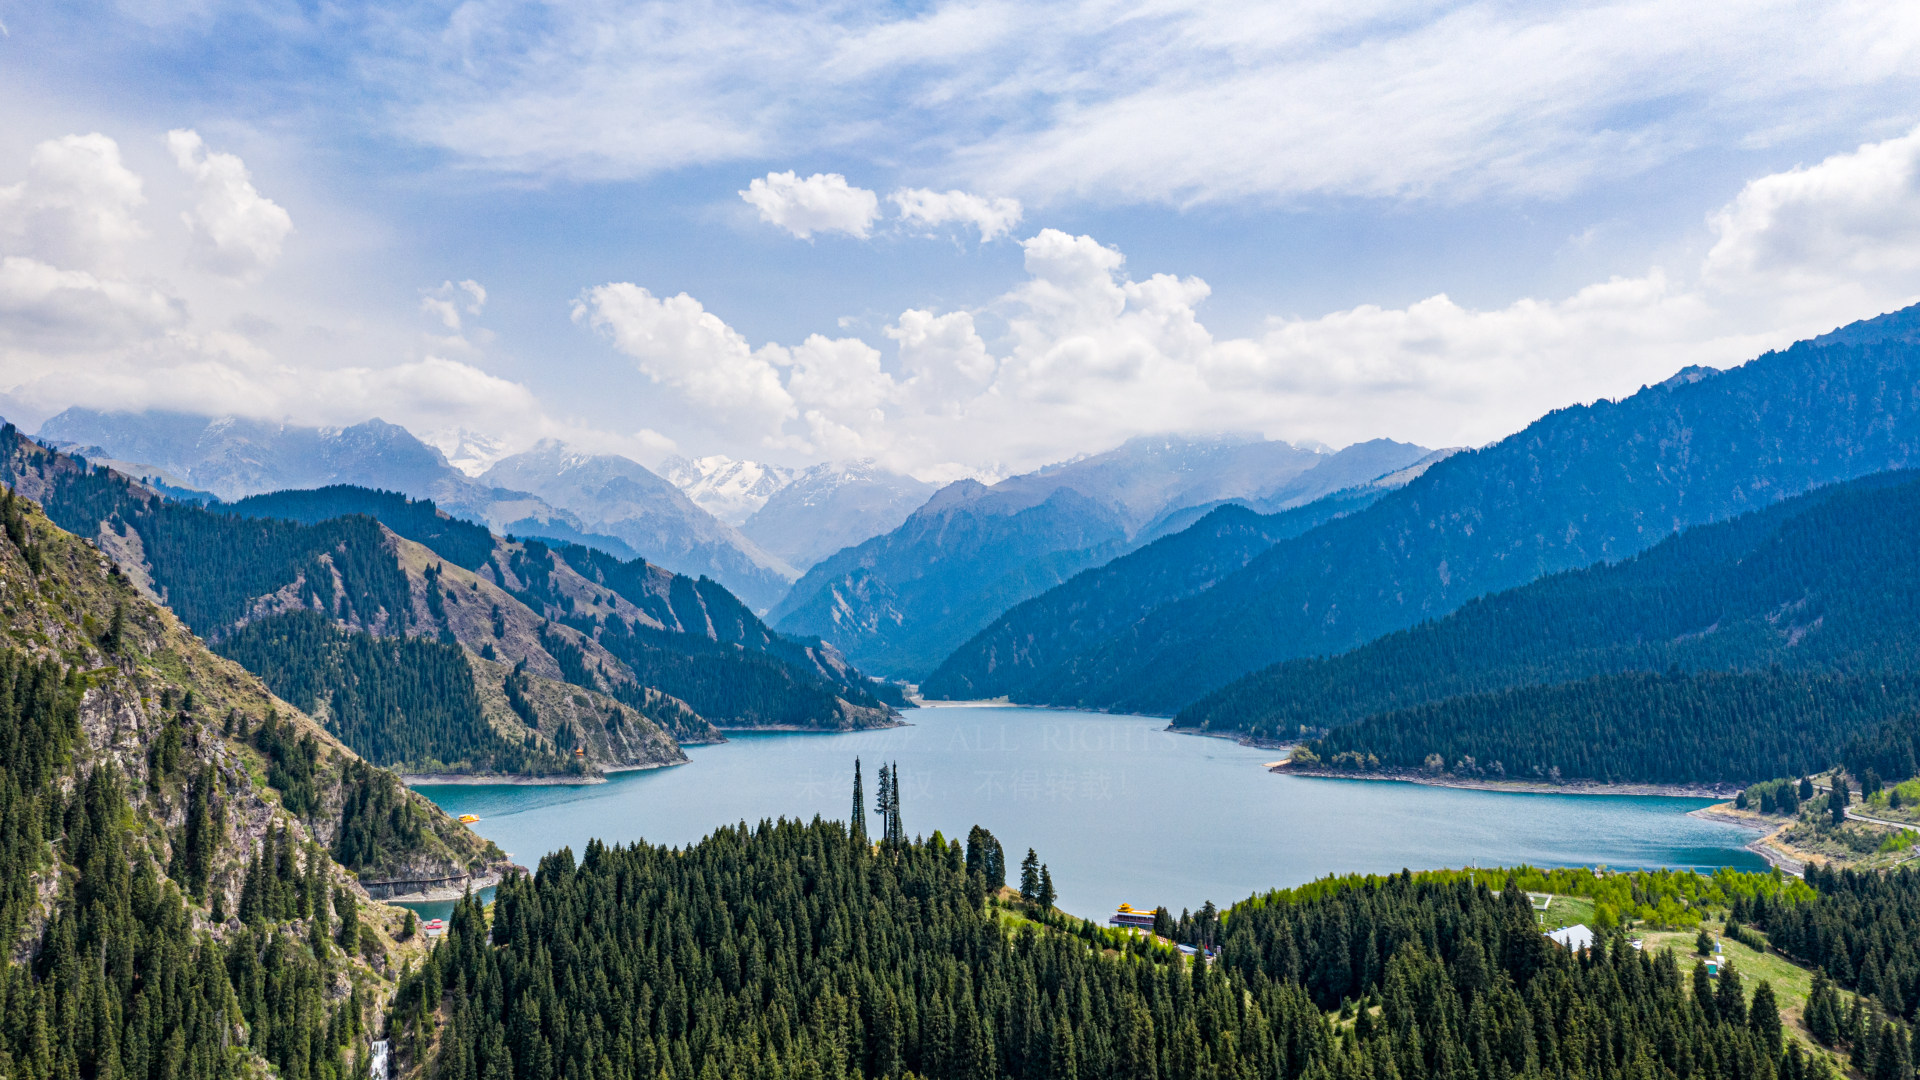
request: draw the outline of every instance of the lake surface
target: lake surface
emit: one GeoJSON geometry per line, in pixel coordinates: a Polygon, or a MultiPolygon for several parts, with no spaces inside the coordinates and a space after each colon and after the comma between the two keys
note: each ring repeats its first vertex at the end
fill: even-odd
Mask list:
{"type": "MultiPolygon", "coordinates": [[[[737,734],[725,745],[687,748],[690,765],[613,776],[607,784],[575,787],[423,786],[418,790],[453,814],[479,814],[475,828],[527,866],[564,845],[579,853],[589,838],[687,845],[723,824],[785,816],[847,818],[855,757],[863,763],[871,834],[880,831],[872,812],[879,764],[898,761],[902,778],[902,818],[908,833],[964,838],[971,824],[983,824],[1002,841],[1013,869],[1030,846],[1051,869],[1063,910],[1100,918],[1125,901],[1139,907],[1197,908],[1206,899],[1223,906],[1255,893],[1336,873],[1515,864],[1764,869],[1766,863],[1743,846],[1754,833],[1686,815],[1711,800],[1661,797],[1514,794],[1271,774],[1261,767],[1278,752],[1165,731],[1165,719],[1011,707],[941,707],[907,711],[910,726],[856,734],[737,734]]],[[[450,903],[415,908],[443,913],[450,903]]]]}

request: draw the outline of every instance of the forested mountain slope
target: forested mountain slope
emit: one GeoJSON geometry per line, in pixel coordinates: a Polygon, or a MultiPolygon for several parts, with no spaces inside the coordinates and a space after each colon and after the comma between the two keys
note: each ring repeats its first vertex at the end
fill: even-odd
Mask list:
{"type": "Polygon", "coordinates": [[[499,852],[381,770],[369,767],[233,663],[210,654],[171,614],[145,600],[108,559],[8,492],[0,496],[0,923],[0,1062],[19,1080],[236,1080],[265,1077],[346,1080],[366,1078],[388,995],[420,944],[404,938],[405,912],[368,900],[390,890],[491,880],[506,867],[499,852]]]}
{"type": "Polygon", "coordinates": [[[813,566],[769,615],[783,632],[821,636],[843,649],[853,663],[899,679],[921,676],[951,649],[1007,607],[1051,587],[1085,567],[1102,563],[1124,550],[1126,531],[1119,514],[1070,490],[1059,491],[1036,504],[1023,506],[994,498],[985,486],[966,480],[943,489],[893,531],[837,553],[813,566]]]}
{"type": "Polygon", "coordinates": [[[1385,491],[1364,489],[1333,494],[1301,507],[1265,516],[1238,504],[1218,507],[1190,527],[1098,567],[1082,571],[1065,582],[1010,609],[950,655],[921,685],[923,696],[935,699],[965,699],[1009,696],[1022,700],[1044,692],[1033,687],[1046,682],[1055,663],[1116,633],[1164,603],[1198,592],[1237,570],[1274,543],[1371,504],[1385,491]]]}
{"type": "MultiPolygon", "coordinates": [[[[685,577],[639,558],[626,560],[586,545],[501,540],[479,526],[440,514],[431,502],[348,485],[314,490],[277,492],[213,508],[221,512],[313,522],[362,513],[462,568],[477,573],[486,587],[501,585],[543,619],[579,622],[581,631],[596,632],[593,624],[612,618],[634,623],[637,628],[690,638],[661,638],[666,647],[693,647],[711,653],[713,644],[737,646],[740,651],[761,653],[800,669],[786,680],[800,687],[817,678],[857,705],[870,706],[891,690],[859,674],[831,645],[776,634],[742,602],[716,581],[685,577]],[[691,638],[705,638],[709,644],[695,647],[691,638]]],[[[475,627],[454,627],[455,636],[479,649],[483,643],[475,627]]]]}
{"type": "Polygon", "coordinates": [[[1493,446],[1452,456],[1370,508],[1275,545],[1236,573],[1195,596],[1172,603],[1055,667],[1058,677],[1029,691],[1034,702],[1171,713],[1245,673],[1289,658],[1332,654],[1451,611],[1476,596],[1526,583],[1544,574],[1635,554],[1688,525],[1723,519],[1838,480],[1920,463],[1920,345],[1861,332],[1840,343],[1804,342],[1722,373],[1695,369],[1624,399],[1558,410],[1493,446]]]}
{"type": "MultiPolygon", "coordinates": [[[[1688,975],[1671,951],[1640,953],[1615,931],[1578,956],[1546,939],[1516,878],[1448,872],[1327,880],[1237,904],[1223,922],[1218,961],[1188,963],[1163,945],[1050,917],[1058,928],[1011,931],[981,903],[990,885],[956,839],[871,846],[840,823],[818,820],[728,827],[681,852],[647,845],[558,852],[500,888],[490,924],[477,903],[460,904],[445,941],[396,998],[399,1060],[408,1075],[537,1080],[558,1076],[936,1077],[977,1080],[1103,1077],[1204,1078],[1532,1077],[1825,1080],[1832,1066],[1786,1035],[1772,989],[1753,989],[1728,967],[1716,984],[1701,965],[1688,975]],[[1332,1010],[1362,1004],[1351,1024],[1332,1010]]],[[[1807,906],[1825,920],[1843,912],[1792,879],[1727,873],[1709,879],[1683,874],[1582,875],[1591,892],[1683,910],[1762,901],[1783,920],[1807,906]]]]}
{"type": "Polygon", "coordinates": [[[1161,436],[1134,439],[1115,450],[986,485],[967,480],[944,487],[894,531],[833,555],[810,569],[770,616],[781,630],[820,636],[844,649],[855,664],[897,677],[921,678],[1004,611],[1152,538],[1172,513],[1231,500],[1277,500],[1275,507],[1306,502],[1352,484],[1355,469],[1366,479],[1405,467],[1427,454],[1423,448],[1380,440],[1324,455],[1277,442],[1228,437],[1181,439],[1161,436]]]}
{"type": "MultiPolygon", "coordinates": [[[[1412,733],[1384,734],[1392,723],[1475,723],[1471,716],[1537,697],[1479,698],[1437,710],[1366,720],[1372,716],[1453,698],[1631,672],[1764,671],[1772,667],[1874,677],[1920,675],[1920,511],[1920,473],[1898,470],[1825,487],[1734,519],[1688,529],[1624,561],[1552,575],[1516,589],[1471,601],[1443,619],[1397,632],[1335,657],[1292,659],[1238,680],[1182,711],[1175,725],[1271,740],[1367,720],[1360,730],[1337,733],[1328,747],[1377,754],[1383,762],[1418,765],[1429,752],[1440,752],[1450,765],[1464,754],[1517,766],[1571,769],[1572,761],[1516,759],[1506,738],[1479,745],[1450,737],[1422,750],[1412,733]]],[[[1830,730],[1804,744],[1811,759],[1749,779],[1797,773],[1826,765],[1852,732],[1830,730]]],[[[1737,727],[1759,737],[1794,710],[1784,705],[1753,710],[1737,727]]],[[[1573,743],[1583,736],[1551,729],[1556,719],[1543,714],[1533,722],[1538,738],[1573,743]]],[[[1690,755],[1669,767],[1729,768],[1725,756],[1690,755]]],[[[1595,751],[1621,758],[1639,752],[1616,737],[1595,751]]],[[[1612,682],[1610,694],[1650,683],[1612,682]]],[[[1895,694],[1889,709],[1908,699],[1895,694]]]]}
{"type": "MultiPolygon", "coordinates": [[[[355,648],[344,642],[322,654],[296,651],[291,644],[311,637],[301,626],[277,625],[251,635],[253,663],[267,663],[259,648],[282,649],[275,677],[315,683],[346,672],[337,666],[350,654],[357,671],[383,670],[381,683],[401,697],[341,699],[387,710],[363,723],[346,712],[325,711],[343,734],[413,724],[418,732],[358,744],[368,755],[406,745],[422,750],[420,759],[380,759],[409,767],[460,762],[519,762],[532,772],[553,772],[555,754],[577,770],[680,761],[678,748],[644,731],[631,740],[586,739],[569,747],[552,743],[552,730],[527,743],[525,732],[464,708],[448,713],[450,699],[430,694],[434,672],[486,670],[460,650],[527,666],[532,677],[564,681],[619,699],[642,729],[660,721],[682,739],[716,739],[701,707],[662,700],[661,695],[701,697],[717,718],[735,724],[844,727],[888,722],[885,706],[847,702],[830,681],[781,657],[723,647],[706,637],[669,630],[601,585],[589,583],[540,545],[496,542],[481,529],[434,514],[431,508],[348,487],[309,494],[288,510],[317,520],[313,524],[170,503],[110,472],[91,468],[10,434],[11,452],[0,463],[8,478],[46,499],[55,517],[92,533],[192,627],[221,646],[238,629],[318,610],[345,628],[384,637],[428,638],[404,648],[355,648]],[[366,515],[320,518],[329,500],[380,512],[440,548],[436,551],[398,535],[366,515]],[[465,733],[434,749],[422,740],[429,729],[446,737],[448,715],[457,715],[465,733]],[[598,757],[617,744],[648,756],[598,757]],[[487,543],[479,574],[452,560],[472,563],[487,543]],[[597,640],[603,636],[623,650],[619,657],[597,640]],[[520,738],[520,750],[499,744],[520,738]]],[[[703,604],[655,605],[666,614],[698,608],[706,626],[703,604]]],[[[659,573],[668,593],[677,579],[698,598],[696,583],[659,573]]],[[[501,686],[475,686],[463,701],[499,691],[501,686]]]]}
{"type": "Polygon", "coordinates": [[[1278,541],[1300,535],[1332,519],[1362,510],[1390,491],[1403,486],[1452,452],[1438,451],[1402,465],[1413,447],[1380,439],[1335,453],[1262,501],[1280,506],[1334,478],[1357,482],[1293,508],[1265,514],[1238,502],[1219,506],[1184,528],[1106,564],[1082,572],[1060,585],[1009,610],[946,658],[921,687],[925,697],[940,699],[1011,697],[1024,701],[1054,677],[1053,666],[1120,632],[1163,604],[1200,592],[1236,571],[1278,541]]]}
{"type": "Polygon", "coordinates": [[[9,657],[13,708],[42,700],[51,711],[23,739],[65,739],[61,744],[20,742],[0,758],[44,768],[113,766],[131,798],[177,824],[179,811],[211,815],[161,843],[187,840],[205,850],[177,856],[195,867],[189,892],[204,898],[210,889],[226,889],[230,912],[238,902],[243,866],[215,850],[249,837],[258,839],[274,811],[333,852],[346,868],[371,878],[452,878],[499,869],[499,853],[379,769],[369,768],[317,723],[273,695],[238,664],[210,653],[173,614],[145,599],[110,558],[43,517],[34,504],[8,490],[0,498],[5,537],[0,543],[0,577],[5,580],[0,647],[9,657]]]}

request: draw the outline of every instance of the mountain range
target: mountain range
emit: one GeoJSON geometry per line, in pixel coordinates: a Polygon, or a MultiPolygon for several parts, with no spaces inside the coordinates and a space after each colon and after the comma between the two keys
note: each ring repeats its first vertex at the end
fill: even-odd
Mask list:
{"type": "Polygon", "coordinates": [[[968,648],[996,648],[995,655],[956,656],[948,666],[969,671],[968,693],[1052,704],[1171,714],[1242,675],[1286,659],[1339,653],[1388,633],[1449,613],[1475,597],[1529,582],[1545,574],[1632,556],[1686,526],[1725,519],[1835,481],[1920,463],[1920,351],[1913,342],[1915,308],[1719,371],[1695,367],[1624,399],[1559,409],[1494,445],[1453,455],[1370,506],[1278,543],[1198,593],[1166,602],[1062,656],[1044,654],[1045,677],[1022,655],[993,639],[968,648]]]}
{"type": "Polygon", "coordinates": [[[679,487],[630,459],[614,455],[578,453],[555,441],[546,441],[525,452],[501,459],[478,477],[479,481],[495,488],[528,492],[572,516],[580,532],[563,532],[525,519],[495,525],[497,531],[575,541],[606,549],[609,545],[593,543],[594,536],[610,536],[621,542],[628,557],[639,554],[684,573],[717,579],[755,608],[763,610],[782,595],[798,573],[692,501],[679,487]]]}
{"type": "Polygon", "coordinates": [[[897,528],[937,490],[937,485],[879,468],[872,460],[825,463],[800,471],[771,495],[741,526],[742,533],[802,572],[836,552],[897,528]]]}
{"type": "Polygon", "coordinates": [[[892,531],[832,555],[810,569],[768,616],[782,632],[823,637],[839,646],[857,666],[895,677],[920,678],[1004,610],[1152,539],[1166,522],[1235,499],[1294,506],[1353,484],[1355,476],[1372,477],[1406,468],[1430,454],[1423,448],[1379,439],[1330,454],[1244,437],[1180,438],[1159,436],[1135,439],[1111,451],[987,485],[967,479],[944,487],[892,531]]]}
{"type": "Polygon", "coordinates": [[[1629,559],[1555,574],[1516,589],[1472,600],[1447,617],[1394,633],[1337,656],[1289,660],[1238,680],[1182,711],[1175,726],[1281,743],[1333,729],[1310,747],[1324,761],[1365,759],[1375,769],[1418,769],[1434,753],[1450,768],[1469,760],[1500,774],[1656,782],[1752,781],[1819,770],[1837,759],[1848,740],[1920,704],[1920,551],[1911,540],[1920,528],[1920,473],[1899,470],[1835,484],[1726,521],[1690,528],[1629,559]]]}
{"type": "Polygon", "coordinates": [[[0,481],[43,503],[58,524],[91,537],[148,595],[169,605],[192,629],[250,667],[376,762],[425,771],[540,773],[648,766],[683,761],[676,740],[717,740],[716,727],[848,728],[893,722],[878,689],[825,645],[776,636],[722,586],[581,546],[505,539],[399,494],[343,485],[257,496],[211,507],[167,500],[140,483],[25,439],[8,427],[0,430],[0,481]]]}
{"type": "Polygon", "coordinates": [[[182,496],[199,491],[227,501],[265,492],[343,484],[398,491],[497,532],[589,544],[625,558],[645,556],[676,571],[719,580],[758,609],[765,609],[784,592],[797,573],[688,499],[679,489],[628,458],[574,453],[557,444],[544,443],[524,453],[495,460],[478,479],[454,467],[441,452],[400,427],[377,419],[344,428],[317,428],[230,417],[208,417],[166,412],[105,412],[73,407],[45,421],[37,436],[182,496]]]}
{"type": "MultiPolygon", "coordinates": [[[[1239,569],[1274,544],[1364,508],[1410,481],[1450,452],[1442,451],[1422,456],[1411,465],[1287,510],[1264,514],[1238,502],[1215,506],[1195,523],[1113,561],[1079,573],[1061,585],[1009,609],[952,654],[923,682],[922,693],[934,699],[963,699],[996,696],[1022,697],[1042,691],[1030,686],[1051,678],[1053,665],[1133,624],[1161,605],[1201,592],[1239,569]]],[[[1329,471],[1347,473],[1350,464],[1329,471]]]]}

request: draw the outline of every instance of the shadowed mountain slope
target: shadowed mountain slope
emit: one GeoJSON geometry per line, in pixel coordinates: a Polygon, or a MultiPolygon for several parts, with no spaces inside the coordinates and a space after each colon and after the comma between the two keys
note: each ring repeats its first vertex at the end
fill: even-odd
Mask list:
{"type": "Polygon", "coordinates": [[[1624,399],[1558,410],[1493,446],[1452,456],[1369,508],[1272,546],[1241,570],[1198,594],[1172,603],[1055,666],[1058,677],[1030,691],[1031,701],[1170,714],[1247,672],[1290,658],[1342,652],[1380,636],[1450,612],[1476,596],[1526,583],[1545,574],[1634,555],[1686,526],[1725,519],[1835,481],[1920,463],[1920,346],[1856,330],[1845,345],[1804,342],[1722,373],[1695,369],[1624,399]]]}

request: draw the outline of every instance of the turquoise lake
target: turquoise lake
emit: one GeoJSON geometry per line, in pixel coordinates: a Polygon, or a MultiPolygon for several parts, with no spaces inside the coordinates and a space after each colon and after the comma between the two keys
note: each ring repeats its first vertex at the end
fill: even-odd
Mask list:
{"type": "MultiPolygon", "coordinates": [[[[879,764],[898,761],[902,779],[902,819],[909,833],[963,838],[971,824],[983,824],[1000,839],[1014,868],[1030,846],[1051,869],[1064,910],[1100,918],[1120,904],[1196,908],[1207,899],[1223,906],[1255,893],[1336,873],[1511,864],[1764,869],[1765,862],[1743,847],[1753,832],[1688,816],[1709,800],[1663,797],[1513,794],[1272,774],[1261,767],[1278,753],[1218,739],[1168,733],[1163,719],[996,706],[924,708],[905,713],[910,726],[855,734],[739,734],[723,745],[688,748],[689,765],[616,775],[606,784],[583,786],[423,786],[418,790],[453,814],[479,814],[475,828],[527,866],[564,845],[579,852],[589,838],[685,845],[723,824],[785,816],[847,818],[855,758],[862,760],[870,819],[879,764]]],[[[442,913],[449,903],[415,908],[442,913]]]]}

